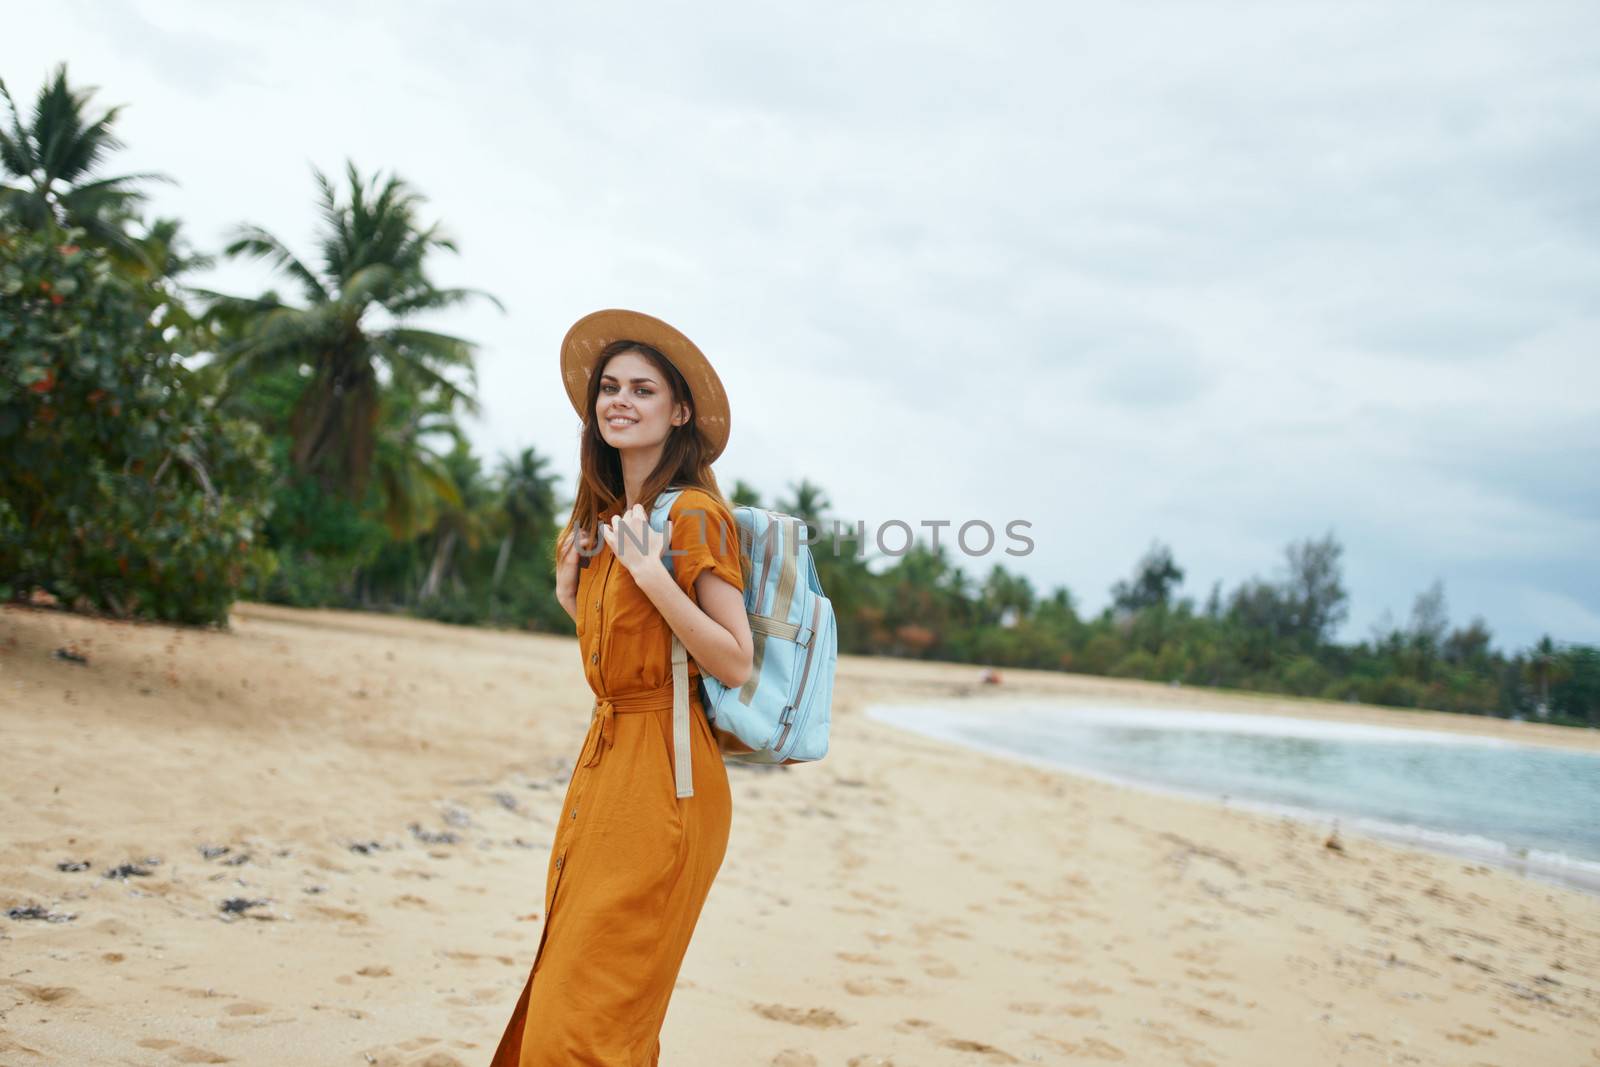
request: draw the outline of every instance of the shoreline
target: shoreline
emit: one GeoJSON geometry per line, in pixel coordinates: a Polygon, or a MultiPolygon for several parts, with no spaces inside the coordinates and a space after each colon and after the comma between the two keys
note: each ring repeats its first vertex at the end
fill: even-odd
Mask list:
{"type": "MultiPolygon", "coordinates": [[[[1519,745],[1600,753],[1600,728],[1569,726],[1467,713],[1383,706],[1262,692],[1213,688],[1060,672],[1008,669],[1005,683],[999,686],[982,685],[968,678],[942,691],[964,703],[1007,702],[1031,698],[1068,699],[1081,706],[1104,699],[1151,710],[1220,711],[1228,714],[1294,718],[1300,720],[1502,740],[1519,745]]],[[[968,665],[935,661],[893,660],[947,670],[963,671],[968,665]]],[[[980,668],[969,669],[974,678],[980,668]]]]}
{"type": "MultiPolygon", "coordinates": [[[[961,748],[1035,766],[1048,771],[1077,776],[1146,793],[1294,819],[1304,825],[1374,838],[1404,847],[1428,851],[1443,857],[1467,859],[1491,865],[1517,875],[1600,898],[1600,862],[1485,837],[1463,835],[1423,826],[1364,816],[1342,814],[1294,805],[1174,786],[1076,765],[1047,757],[1026,755],[1005,747],[931,730],[923,731],[878,714],[880,708],[916,709],[918,703],[895,704],[875,704],[864,709],[864,714],[891,727],[961,748]]],[[[1494,744],[1520,744],[1508,739],[1483,735],[1482,742],[1494,744]]],[[[1430,733],[1415,727],[1393,727],[1414,734],[1430,733]]],[[[1455,741],[1461,735],[1437,734],[1439,738],[1455,741]]],[[[1543,744],[1531,747],[1554,748],[1558,746],[1543,744]]],[[[1302,721],[1331,721],[1307,718],[1302,721]]]]}

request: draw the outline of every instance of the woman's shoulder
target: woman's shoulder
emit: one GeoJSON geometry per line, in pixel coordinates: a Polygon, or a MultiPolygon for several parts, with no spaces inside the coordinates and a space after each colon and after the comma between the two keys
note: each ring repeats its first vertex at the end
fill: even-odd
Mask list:
{"type": "Polygon", "coordinates": [[[721,515],[731,517],[730,509],[720,498],[701,488],[690,486],[682,489],[673,503],[670,513],[675,516],[690,511],[698,510],[711,515],[721,515]]]}

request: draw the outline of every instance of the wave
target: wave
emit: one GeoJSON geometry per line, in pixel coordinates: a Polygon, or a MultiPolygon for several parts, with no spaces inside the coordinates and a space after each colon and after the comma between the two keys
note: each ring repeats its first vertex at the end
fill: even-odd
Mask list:
{"type": "MultiPolygon", "coordinates": [[[[1067,758],[1026,752],[972,734],[992,711],[919,704],[871,704],[864,709],[868,717],[894,727],[1047,770],[1068,773],[1153,794],[1212,802],[1291,819],[1311,825],[1347,830],[1444,855],[1497,866],[1531,878],[1600,896],[1600,862],[1558,851],[1526,847],[1482,835],[1458,833],[1399,821],[1345,814],[1212,791],[1186,789],[1076,764],[1067,758]]],[[[1504,740],[1415,729],[1262,715],[1107,705],[1082,708],[1018,701],[1005,703],[1006,714],[1021,714],[1056,725],[1106,726],[1222,732],[1365,743],[1397,742],[1478,745],[1497,748],[1548,749],[1504,740]]],[[[1002,701],[984,701],[991,710],[1002,701]]]]}
{"type": "MultiPolygon", "coordinates": [[[[1018,701],[1005,704],[1008,711],[1039,717],[1047,716],[1058,723],[1104,726],[1143,727],[1155,729],[1249,734],[1259,736],[1378,743],[1389,742],[1548,750],[1548,746],[1464,733],[1266,714],[1253,714],[1177,709],[1162,709],[1129,705],[1060,706],[1028,701],[1018,701]]],[[[1573,752],[1577,755],[1590,755],[1600,759],[1600,754],[1573,752]]]]}

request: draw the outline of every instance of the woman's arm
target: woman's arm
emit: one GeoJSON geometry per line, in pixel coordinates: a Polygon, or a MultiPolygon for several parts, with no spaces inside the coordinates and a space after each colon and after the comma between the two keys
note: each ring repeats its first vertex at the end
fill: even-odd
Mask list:
{"type": "Polygon", "coordinates": [[[702,672],[710,674],[732,689],[741,686],[749,679],[753,664],[753,643],[742,591],[710,571],[699,574],[694,583],[698,606],[679,586],[658,558],[655,564],[634,574],[635,583],[650,599],[702,672]]]}
{"type": "Polygon", "coordinates": [[[579,550],[590,542],[586,532],[579,531],[574,534],[570,532],[564,535],[560,543],[560,551],[556,575],[556,600],[576,623],[577,616],[577,593],[581,559],[579,550]]]}
{"type": "Polygon", "coordinates": [[[564,598],[558,593],[556,597],[559,603],[576,624],[577,617],[576,597],[568,598],[564,598]]]}

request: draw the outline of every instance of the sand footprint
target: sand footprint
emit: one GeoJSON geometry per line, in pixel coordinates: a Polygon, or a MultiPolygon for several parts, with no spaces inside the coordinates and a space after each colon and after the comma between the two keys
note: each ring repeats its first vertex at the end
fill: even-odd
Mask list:
{"type": "Polygon", "coordinates": [[[845,1020],[829,1009],[821,1008],[801,1009],[779,1004],[753,1004],[752,1008],[756,1013],[773,1020],[816,1029],[829,1029],[846,1027],[854,1024],[845,1020]]]}
{"type": "Polygon", "coordinates": [[[971,940],[972,934],[968,931],[966,922],[954,917],[943,917],[933,921],[914,924],[912,928],[920,944],[939,939],[950,939],[971,940]]]}
{"type": "Polygon", "coordinates": [[[415,1052],[439,1043],[441,1039],[429,1036],[419,1036],[400,1043],[394,1047],[406,1052],[415,1052]]]}
{"type": "Polygon", "coordinates": [[[159,1051],[165,1051],[172,1060],[182,1063],[214,1064],[232,1062],[230,1058],[221,1054],[195,1046],[165,1039],[147,1038],[137,1042],[138,1047],[159,1051]]]}
{"type": "Polygon", "coordinates": [[[366,925],[369,920],[367,914],[363,912],[324,905],[320,905],[309,909],[315,914],[327,919],[359,925],[366,925]]]}
{"type": "Polygon", "coordinates": [[[892,910],[900,906],[899,898],[893,898],[861,889],[855,889],[850,891],[848,895],[857,900],[876,907],[887,908],[892,910]]]}
{"type": "Polygon", "coordinates": [[[1058,983],[1062,988],[1080,995],[1103,995],[1115,992],[1112,988],[1089,979],[1080,979],[1069,982],[1058,983]]]}
{"type": "Polygon", "coordinates": [[[460,950],[456,951],[443,951],[438,954],[445,958],[464,962],[475,963],[485,960],[492,960],[504,966],[511,966],[518,962],[510,956],[495,954],[486,954],[460,950]]]}
{"type": "Polygon", "coordinates": [[[1244,1021],[1230,1018],[1220,1015],[1204,1007],[1187,1004],[1174,998],[1164,998],[1164,1003],[1180,1008],[1191,1015],[1197,1021],[1214,1026],[1229,1029],[1243,1029],[1248,1026],[1244,1021]]]}
{"type": "Polygon", "coordinates": [[[879,966],[889,966],[888,961],[879,956],[869,953],[857,953],[840,951],[835,954],[839,959],[852,963],[879,966]]]}
{"type": "Polygon", "coordinates": [[[1147,1027],[1145,1037],[1168,1049],[1178,1050],[1183,1054],[1185,1064],[1193,1064],[1199,1061],[1204,1063],[1203,1057],[1210,1054],[1211,1050],[1202,1042],[1190,1036],[1171,1024],[1155,1020],[1148,1020],[1143,1024],[1147,1027]]]}
{"type": "Polygon", "coordinates": [[[1120,1048],[1101,1039],[1093,1037],[1086,1037],[1080,1042],[1072,1042],[1051,1038],[1046,1035],[1035,1035],[1070,1056],[1103,1060],[1113,1062],[1121,1062],[1128,1058],[1127,1053],[1120,1048]]]}
{"type": "Polygon", "coordinates": [[[982,1054],[994,1062],[1001,1063],[1022,1063],[1018,1058],[1007,1052],[987,1043],[968,1039],[954,1038],[945,1038],[940,1041],[941,1046],[960,1051],[982,1054]]]}
{"type": "Polygon", "coordinates": [[[0,1054],[9,1053],[21,1053],[42,1061],[43,1053],[39,1050],[23,1043],[10,1040],[4,1034],[0,1034],[0,1054]]]}
{"type": "Polygon", "coordinates": [[[222,1011],[226,1018],[220,1020],[216,1023],[218,1030],[227,1031],[256,1030],[293,1021],[288,1015],[281,1015],[275,1018],[263,1018],[272,1012],[272,1007],[265,1004],[248,1001],[239,1001],[225,1006],[222,1011]]]}
{"type": "Polygon", "coordinates": [[[420,1059],[415,1058],[416,1054],[429,1046],[439,1044],[441,1039],[430,1037],[417,1037],[391,1046],[366,1050],[363,1054],[363,1062],[372,1067],[466,1067],[461,1060],[441,1050],[436,1050],[420,1059]]]}
{"type": "Polygon", "coordinates": [[[58,1004],[76,996],[77,990],[71,987],[38,985],[10,979],[0,979],[0,984],[11,987],[24,995],[28,1000],[44,1004],[58,1004]]]}
{"type": "Polygon", "coordinates": [[[1467,1024],[1462,1024],[1462,1033],[1443,1031],[1446,1040],[1469,1046],[1477,1045],[1482,1040],[1497,1037],[1496,1031],[1489,1028],[1482,1028],[1467,1024]]]}
{"type": "Polygon", "coordinates": [[[893,976],[875,976],[848,980],[844,984],[845,990],[853,995],[864,996],[897,994],[905,992],[909,983],[904,979],[893,976]]]}
{"type": "Polygon", "coordinates": [[[914,1017],[901,1020],[894,1028],[902,1033],[922,1033],[943,1047],[958,1051],[982,1054],[992,1063],[1021,1063],[1019,1059],[1006,1051],[985,1042],[971,1039],[954,1037],[941,1033],[941,1028],[929,1020],[914,1017]]]}
{"type": "Polygon", "coordinates": [[[1093,1005],[1077,1004],[1065,1004],[1047,1005],[1036,1002],[1018,1002],[1008,1005],[1008,1010],[1022,1014],[1034,1015],[1041,1014],[1062,1015],[1078,1019],[1099,1019],[1102,1014],[1101,1010],[1093,1005]]]}
{"type": "MultiPolygon", "coordinates": [[[[1238,1007],[1242,1003],[1239,997],[1227,989],[1202,989],[1198,991],[1202,996],[1238,1007]]],[[[1252,1007],[1254,1002],[1251,1002],[1252,1007]]]]}

